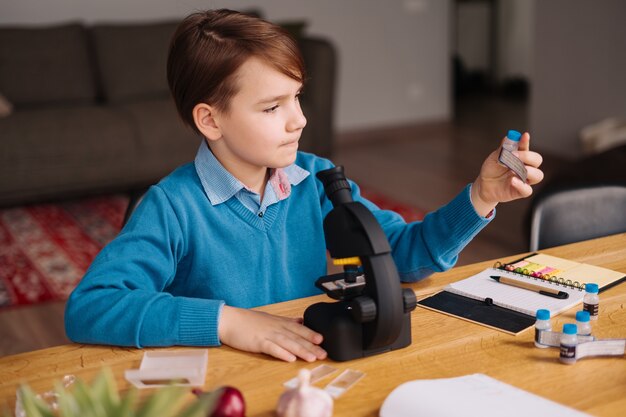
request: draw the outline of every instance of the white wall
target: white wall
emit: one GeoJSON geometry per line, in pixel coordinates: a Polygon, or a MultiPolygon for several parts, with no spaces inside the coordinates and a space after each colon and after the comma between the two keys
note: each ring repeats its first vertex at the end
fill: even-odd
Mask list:
{"type": "Polygon", "coordinates": [[[623,21],[626,16],[626,2],[622,0],[552,0],[536,2],[533,81],[530,108],[530,126],[533,133],[534,146],[541,150],[557,153],[565,157],[574,158],[583,155],[579,140],[580,128],[608,117],[615,117],[626,120],[626,26],[623,21]]]}
{"type": "Polygon", "coordinates": [[[534,0],[498,0],[493,3],[483,2],[462,2],[456,4],[456,51],[461,57],[465,66],[470,70],[482,70],[495,77],[495,81],[502,81],[509,78],[522,77],[532,82],[532,43],[534,27],[533,23],[534,13],[534,0]],[[493,13],[497,21],[495,28],[491,28],[493,13]],[[492,36],[494,37],[492,46],[492,36]]]}
{"type": "Polygon", "coordinates": [[[0,24],[30,24],[53,23],[78,20],[90,23],[132,21],[145,21],[168,18],[180,18],[195,10],[218,7],[240,9],[259,8],[267,18],[276,21],[303,19],[309,22],[308,33],[331,38],[337,47],[339,59],[336,128],[341,131],[433,120],[449,119],[451,114],[450,89],[450,0],[268,0],[262,1],[224,0],[0,0],[0,24]]]}
{"type": "Polygon", "coordinates": [[[490,18],[492,11],[489,4],[485,2],[466,2],[455,4],[456,31],[455,35],[456,39],[456,48],[455,52],[461,57],[464,65],[468,70],[475,71],[482,71],[489,72],[491,63],[490,60],[490,36],[491,38],[490,18]]]}
{"type": "Polygon", "coordinates": [[[535,0],[500,0],[498,7],[498,27],[496,77],[501,81],[510,78],[521,77],[526,79],[532,84],[532,55],[534,26],[534,8],[535,0]]]}

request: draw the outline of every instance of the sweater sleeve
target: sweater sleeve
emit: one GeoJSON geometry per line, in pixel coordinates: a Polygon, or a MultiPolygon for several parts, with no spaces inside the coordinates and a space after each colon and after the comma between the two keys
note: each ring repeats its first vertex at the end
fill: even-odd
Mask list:
{"type": "Polygon", "coordinates": [[[423,220],[407,224],[398,213],[380,209],[372,203],[360,196],[358,186],[353,185],[353,198],[364,203],[372,211],[384,230],[392,248],[392,255],[397,266],[401,279],[406,282],[413,282],[424,278],[435,272],[444,271],[454,266],[462,249],[495,217],[495,211],[493,216],[486,218],[477,214],[470,200],[471,183],[465,187],[452,201],[437,210],[427,214],[423,220]]]}
{"type": "Polygon", "coordinates": [[[79,284],[72,293],[66,305],[65,324],[67,335],[73,342],[142,347],[179,345],[200,346],[220,345],[217,330],[219,318],[224,301],[174,296],[165,290],[175,277],[178,264],[185,253],[185,240],[178,220],[166,195],[157,185],[150,189],[121,233],[100,252],[79,284]]]}
{"type": "MultiPolygon", "coordinates": [[[[442,272],[454,266],[462,249],[495,217],[495,209],[492,215],[486,218],[479,215],[475,210],[470,199],[471,184],[467,185],[452,201],[433,212],[427,214],[423,220],[407,224],[399,214],[388,210],[382,210],[361,195],[359,186],[349,179],[353,200],[363,203],[374,215],[383,229],[392,249],[392,255],[402,281],[409,282],[417,281],[437,272],[442,272]]],[[[316,181],[323,217],[334,207],[325,194],[324,188],[320,181],[316,181]]],[[[326,159],[316,158],[314,166],[309,168],[315,173],[333,167],[333,163],[326,159]]]]}

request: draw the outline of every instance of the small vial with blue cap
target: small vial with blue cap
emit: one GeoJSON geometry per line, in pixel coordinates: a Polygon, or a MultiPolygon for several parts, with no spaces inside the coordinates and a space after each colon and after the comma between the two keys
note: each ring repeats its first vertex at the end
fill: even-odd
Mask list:
{"type": "Polygon", "coordinates": [[[517,151],[519,147],[519,142],[522,135],[519,131],[513,130],[509,130],[503,143],[503,148],[511,152],[517,151]]]}
{"type": "Polygon", "coordinates": [[[540,337],[543,331],[552,331],[550,319],[550,311],[546,309],[540,309],[536,311],[535,336],[535,346],[539,348],[546,348],[550,346],[545,344],[540,343],[540,337]]]}
{"type": "Polygon", "coordinates": [[[563,324],[563,331],[560,338],[560,353],[559,358],[562,363],[569,364],[574,364],[576,361],[576,348],[578,343],[577,334],[577,328],[576,324],[573,324],[563,324]]]}
{"type": "Polygon", "coordinates": [[[587,336],[591,335],[591,331],[590,316],[589,312],[583,310],[576,312],[576,323],[578,330],[578,335],[587,336]]]}
{"type": "Polygon", "coordinates": [[[524,163],[513,153],[519,149],[519,144],[522,134],[515,130],[509,130],[502,144],[498,158],[499,163],[505,166],[511,170],[525,183],[527,182],[527,171],[524,163]]]}
{"type": "Polygon", "coordinates": [[[592,283],[587,283],[585,286],[585,290],[586,292],[583,298],[583,310],[589,312],[590,318],[592,320],[597,320],[599,312],[599,298],[598,293],[599,291],[598,284],[592,283]]]}

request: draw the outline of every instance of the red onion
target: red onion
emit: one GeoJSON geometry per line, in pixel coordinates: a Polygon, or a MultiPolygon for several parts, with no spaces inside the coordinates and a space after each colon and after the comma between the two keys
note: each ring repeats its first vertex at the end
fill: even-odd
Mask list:
{"type": "Polygon", "coordinates": [[[210,412],[207,417],[245,417],[245,402],[242,394],[238,389],[231,386],[224,386],[208,393],[203,393],[201,390],[195,389],[192,392],[198,396],[203,396],[207,395],[211,397],[211,401],[212,405],[209,409],[210,412]]]}

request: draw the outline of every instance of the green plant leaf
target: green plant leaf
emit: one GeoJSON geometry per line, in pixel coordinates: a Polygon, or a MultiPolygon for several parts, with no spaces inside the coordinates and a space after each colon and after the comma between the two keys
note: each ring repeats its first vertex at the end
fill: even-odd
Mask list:
{"type": "Polygon", "coordinates": [[[173,386],[169,386],[160,389],[153,393],[143,404],[141,408],[137,413],[137,417],[166,417],[175,416],[177,411],[180,409],[184,400],[184,395],[189,391],[183,387],[173,386]]]}
{"type": "Polygon", "coordinates": [[[61,382],[57,381],[54,385],[56,391],[59,396],[58,399],[59,415],[65,417],[70,417],[74,416],[79,415],[79,407],[73,395],[69,392],[65,388],[61,382]]]}
{"type": "Polygon", "coordinates": [[[40,398],[27,386],[21,386],[19,389],[19,395],[21,399],[23,408],[25,412],[28,417],[55,417],[52,411],[48,405],[40,398]]]}
{"type": "MultiPolygon", "coordinates": [[[[113,373],[108,369],[104,369],[95,378],[90,386],[77,378],[72,386],[67,388],[59,381],[55,382],[54,389],[58,396],[57,402],[59,410],[53,411],[50,405],[40,398],[26,384],[18,390],[27,417],[206,417],[213,408],[217,397],[211,393],[204,394],[183,409],[190,396],[188,388],[177,386],[170,386],[158,389],[151,393],[136,411],[138,392],[133,386],[122,395],[118,391],[113,373]]],[[[5,417],[11,416],[6,410],[5,417]]]]}
{"type": "Polygon", "coordinates": [[[92,399],[99,402],[102,406],[104,408],[105,416],[110,417],[115,415],[114,413],[120,404],[120,398],[114,376],[110,368],[104,368],[96,377],[93,381],[91,387],[91,395],[92,399]]]}
{"type": "Polygon", "coordinates": [[[105,409],[102,403],[96,398],[92,394],[88,385],[87,385],[81,380],[77,380],[74,384],[73,392],[81,413],[81,417],[107,417],[105,409]]]}
{"type": "Polygon", "coordinates": [[[178,417],[205,417],[209,415],[209,411],[212,411],[214,407],[216,398],[211,393],[207,393],[202,395],[179,414],[178,417]]]}
{"type": "Polygon", "coordinates": [[[137,391],[135,387],[131,387],[127,392],[122,398],[119,407],[116,411],[115,417],[135,417],[134,407],[136,402],[137,395],[137,391]]]}

